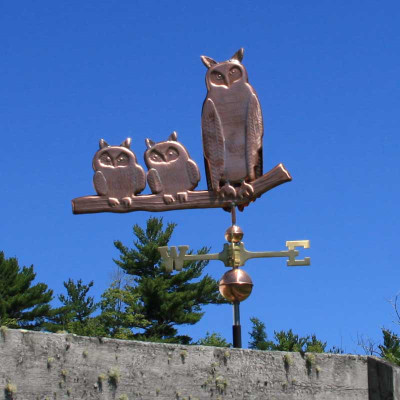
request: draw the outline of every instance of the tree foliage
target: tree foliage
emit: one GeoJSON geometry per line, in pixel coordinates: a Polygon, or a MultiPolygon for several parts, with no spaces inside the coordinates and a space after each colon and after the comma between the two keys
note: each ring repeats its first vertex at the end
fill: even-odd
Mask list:
{"type": "Polygon", "coordinates": [[[64,282],[64,286],[67,290],[67,294],[66,296],[62,294],[58,296],[59,299],[69,311],[71,320],[79,322],[84,323],[90,316],[99,306],[94,302],[94,297],[88,295],[89,290],[93,285],[93,281],[90,281],[88,285],[84,284],[80,278],[76,283],[71,279],[69,279],[68,282],[64,282]]]}
{"type": "Polygon", "coordinates": [[[97,309],[99,305],[94,301],[94,297],[87,295],[93,284],[93,280],[88,284],[84,284],[80,278],[76,283],[71,278],[63,284],[67,293],[58,295],[58,299],[63,305],[52,310],[44,325],[45,329],[53,332],[62,331],[88,336],[105,336],[105,331],[99,318],[91,316],[97,309]]]}
{"type": "Polygon", "coordinates": [[[224,347],[232,347],[231,343],[228,343],[225,338],[224,338],[218,333],[214,332],[210,334],[211,333],[207,332],[205,337],[200,339],[196,342],[193,344],[205,346],[224,347]]]}
{"type": "MultiPolygon", "coordinates": [[[[388,361],[400,366],[400,339],[399,335],[392,331],[388,329],[382,328],[383,339],[383,343],[377,347],[380,352],[380,356],[388,361]]],[[[397,294],[391,302],[396,316],[396,321],[393,321],[398,325],[400,325],[400,313],[399,298],[400,294],[397,294]]]]}
{"type": "MultiPolygon", "coordinates": [[[[328,343],[318,340],[314,334],[303,337],[293,333],[292,329],[285,331],[274,331],[274,340],[272,341],[267,340],[267,335],[264,323],[257,318],[253,317],[250,320],[252,324],[252,330],[249,332],[251,339],[249,343],[249,348],[254,349],[276,351],[299,352],[303,353],[306,352],[324,353],[328,343]]],[[[335,348],[329,352],[341,353],[342,351],[335,348]]]]}
{"type": "Polygon", "coordinates": [[[378,346],[379,348],[381,357],[395,364],[400,366],[400,338],[396,334],[389,330],[384,329],[382,330],[383,336],[383,344],[378,346]]]}
{"type": "Polygon", "coordinates": [[[120,339],[134,339],[136,335],[132,330],[133,327],[138,328],[145,328],[148,322],[141,313],[141,308],[139,304],[139,296],[135,291],[133,287],[127,284],[121,286],[120,281],[114,281],[108,289],[104,292],[100,303],[101,313],[99,317],[107,336],[120,339]]]}
{"type": "Polygon", "coordinates": [[[253,317],[250,320],[252,324],[252,330],[253,331],[249,332],[251,339],[249,343],[249,349],[269,350],[273,343],[267,340],[266,328],[264,323],[257,318],[253,317]]]}
{"type": "Polygon", "coordinates": [[[38,329],[41,325],[45,317],[49,315],[50,309],[49,301],[51,301],[53,292],[49,290],[46,284],[42,283],[33,284],[36,275],[33,271],[33,266],[20,268],[17,258],[12,258],[6,259],[4,253],[0,251],[0,325],[30,329],[38,329]]]}
{"type": "MultiPolygon", "coordinates": [[[[179,336],[176,326],[180,325],[197,323],[203,315],[202,307],[208,304],[218,304],[225,303],[218,290],[218,282],[207,275],[202,276],[207,261],[186,262],[181,272],[171,273],[166,270],[157,247],[167,246],[176,225],[169,222],[164,229],[162,218],[149,218],[145,230],[135,224],[133,228],[133,233],[136,238],[131,249],[118,241],[114,243],[120,254],[120,260],[113,260],[125,273],[131,277],[130,282],[122,287],[114,287],[103,297],[102,312],[108,319],[108,330],[111,335],[130,335],[128,331],[132,332],[132,337],[143,340],[152,340],[187,343],[192,339],[187,336],[179,336]],[[139,333],[134,329],[140,329],[139,333]]],[[[199,251],[204,254],[208,250],[204,248],[199,251]]]]}

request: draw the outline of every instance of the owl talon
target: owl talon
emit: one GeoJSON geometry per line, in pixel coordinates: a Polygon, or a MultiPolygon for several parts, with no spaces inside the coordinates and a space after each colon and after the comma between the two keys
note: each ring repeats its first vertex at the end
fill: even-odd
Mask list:
{"type": "Polygon", "coordinates": [[[119,200],[116,198],[110,198],[109,197],[108,202],[111,207],[114,207],[120,204],[119,200]]]}
{"type": "Polygon", "coordinates": [[[236,197],[236,192],[233,186],[232,187],[229,183],[225,183],[223,187],[221,188],[220,189],[218,193],[221,198],[223,199],[226,197],[236,197]]]}
{"type": "Polygon", "coordinates": [[[188,197],[188,196],[187,192],[178,192],[177,195],[177,199],[182,203],[187,201],[188,197]]]}
{"type": "Polygon", "coordinates": [[[167,205],[173,203],[174,201],[174,197],[171,195],[163,195],[163,199],[166,205],[167,203],[167,205]]]}
{"type": "Polygon", "coordinates": [[[239,198],[250,197],[254,195],[254,190],[252,186],[244,181],[243,181],[239,189],[238,188],[238,193],[237,193],[239,198]]]}
{"type": "Polygon", "coordinates": [[[132,202],[132,198],[130,197],[125,197],[121,199],[122,202],[125,207],[127,207],[131,206],[132,202]]]}

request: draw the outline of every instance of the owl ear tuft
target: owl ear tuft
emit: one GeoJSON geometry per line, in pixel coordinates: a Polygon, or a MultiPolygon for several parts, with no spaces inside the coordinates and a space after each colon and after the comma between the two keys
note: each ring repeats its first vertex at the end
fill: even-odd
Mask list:
{"type": "Polygon", "coordinates": [[[201,59],[204,65],[208,68],[210,68],[212,66],[217,64],[217,62],[211,58],[206,56],[201,56],[201,59]]]}
{"type": "Polygon", "coordinates": [[[148,149],[152,148],[155,144],[155,142],[148,138],[146,138],[145,141],[146,145],[148,149]]]}
{"type": "Polygon", "coordinates": [[[172,132],[170,136],[169,135],[168,140],[173,141],[177,141],[177,132],[175,131],[173,132],[172,132]]]}
{"type": "Polygon", "coordinates": [[[244,48],[240,48],[232,57],[231,60],[236,60],[240,62],[242,61],[244,54],[244,48]]]}
{"type": "Polygon", "coordinates": [[[124,142],[122,142],[120,146],[126,147],[126,148],[130,149],[131,142],[131,138],[127,138],[124,142]]]}
{"type": "Polygon", "coordinates": [[[107,147],[109,147],[109,145],[104,139],[100,139],[99,144],[100,149],[107,147]]]}

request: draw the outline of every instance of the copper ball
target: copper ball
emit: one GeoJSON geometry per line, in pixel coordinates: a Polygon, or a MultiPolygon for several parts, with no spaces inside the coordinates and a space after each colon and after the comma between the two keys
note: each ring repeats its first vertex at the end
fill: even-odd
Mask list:
{"type": "Polygon", "coordinates": [[[225,273],[221,279],[219,283],[219,290],[221,294],[224,298],[230,302],[239,302],[243,301],[248,298],[252,291],[253,285],[252,281],[249,275],[243,270],[238,268],[234,268],[225,273]]]}
{"type": "Polygon", "coordinates": [[[241,242],[242,238],[243,238],[244,234],[240,227],[236,225],[233,225],[227,229],[225,233],[225,239],[230,243],[237,243],[241,242]]]}

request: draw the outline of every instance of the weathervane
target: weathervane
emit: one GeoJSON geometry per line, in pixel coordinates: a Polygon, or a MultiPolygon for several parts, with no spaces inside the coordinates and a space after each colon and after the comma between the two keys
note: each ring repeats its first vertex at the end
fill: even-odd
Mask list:
{"type": "Polygon", "coordinates": [[[102,139],[93,160],[94,177],[93,181],[97,196],[84,196],[72,200],[73,214],[108,212],[121,213],[137,211],[157,212],[184,209],[209,208],[222,208],[232,214],[232,224],[225,234],[226,242],[220,254],[186,255],[190,246],[160,247],[159,251],[169,271],[182,269],[184,261],[195,260],[219,260],[232,269],[223,275],[218,287],[222,296],[234,305],[233,347],[241,347],[241,336],[239,304],[251,294],[253,284],[248,274],[240,268],[251,258],[286,257],[288,266],[310,266],[310,258],[296,259],[299,254],[297,247],[309,248],[309,240],[286,241],[287,251],[250,252],[246,250],[242,241],[243,232],[236,224],[236,207],[241,211],[252,202],[271,189],[292,179],[289,173],[281,163],[263,175],[262,139],[263,135],[263,122],[260,104],[254,88],[249,84],[247,72],[242,63],[244,50],[240,49],[227,61],[219,62],[202,55],[201,60],[207,68],[206,78],[207,94],[202,111],[202,133],[205,167],[208,190],[195,190],[200,180],[199,168],[184,145],[178,141],[177,133],[173,132],[165,141],[156,143],[150,139],[145,139],[146,149],[144,156],[147,172],[139,165],[135,154],[131,149],[131,138],[126,139],[120,146],[110,145],[102,139]],[[146,185],[146,179],[152,195],[140,194],[146,185]]]}
{"type": "Polygon", "coordinates": [[[299,254],[297,247],[310,248],[309,240],[290,241],[286,241],[287,251],[275,251],[251,252],[246,250],[242,241],[244,234],[240,227],[236,225],[236,216],[235,207],[231,207],[232,218],[232,225],[225,231],[225,238],[228,243],[224,244],[223,249],[220,253],[208,254],[200,254],[194,255],[185,253],[190,249],[188,245],[180,246],[164,246],[158,248],[167,270],[182,270],[184,261],[205,260],[218,260],[223,262],[225,266],[232,268],[222,276],[219,285],[219,289],[222,296],[227,300],[233,304],[233,346],[237,348],[241,348],[241,335],[240,314],[239,303],[248,298],[252,291],[253,285],[251,278],[244,270],[240,269],[241,266],[245,265],[246,261],[252,258],[260,258],[281,257],[288,258],[287,263],[287,267],[296,266],[310,266],[310,258],[296,259],[299,254]]]}

